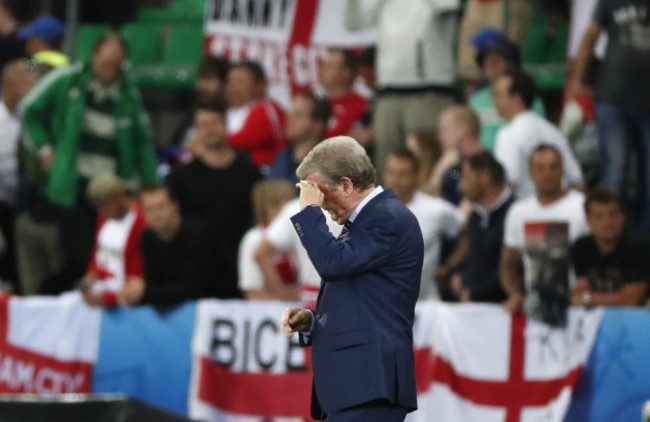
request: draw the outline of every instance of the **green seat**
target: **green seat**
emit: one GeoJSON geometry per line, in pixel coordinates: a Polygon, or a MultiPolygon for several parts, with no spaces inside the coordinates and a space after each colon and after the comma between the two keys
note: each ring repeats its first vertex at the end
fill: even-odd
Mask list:
{"type": "Polygon", "coordinates": [[[163,51],[163,58],[162,62],[165,64],[178,65],[197,65],[202,59],[204,47],[203,32],[202,25],[179,25],[171,28],[168,39],[163,51]]]}
{"type": "Polygon", "coordinates": [[[544,63],[546,56],[546,25],[542,14],[538,12],[532,14],[523,47],[521,50],[522,63],[544,63]]]}
{"type": "Polygon", "coordinates": [[[131,71],[131,75],[137,86],[141,88],[167,90],[177,90],[189,91],[193,90],[196,85],[197,79],[197,66],[157,66],[156,68],[148,67],[134,67],[131,71]]]}
{"type": "Polygon", "coordinates": [[[85,62],[89,60],[92,54],[95,44],[100,37],[114,29],[110,25],[102,24],[85,24],[78,27],[76,35],[76,53],[77,60],[85,62]]]}
{"type": "Polygon", "coordinates": [[[129,47],[129,59],[131,63],[136,65],[143,64],[148,64],[159,63],[161,56],[161,49],[160,28],[157,24],[129,23],[121,27],[120,32],[125,39],[129,47]]]}
{"type": "Polygon", "coordinates": [[[204,19],[206,4],[206,0],[175,0],[170,9],[174,9],[176,14],[184,20],[191,22],[202,22],[204,19]]]}
{"type": "Polygon", "coordinates": [[[162,7],[155,8],[151,7],[141,8],[138,12],[138,21],[142,23],[151,23],[178,24],[179,22],[192,23],[203,22],[206,4],[206,0],[175,0],[172,4],[166,7],[162,7]]]}
{"type": "Polygon", "coordinates": [[[138,22],[143,23],[149,23],[166,24],[175,21],[176,17],[172,11],[170,11],[168,7],[163,8],[157,7],[144,7],[139,9],[137,18],[138,22]]]}

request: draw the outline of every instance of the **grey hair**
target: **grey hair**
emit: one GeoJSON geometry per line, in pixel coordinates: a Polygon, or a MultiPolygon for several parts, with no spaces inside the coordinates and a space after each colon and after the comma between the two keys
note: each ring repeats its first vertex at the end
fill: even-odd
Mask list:
{"type": "Polygon", "coordinates": [[[113,173],[105,173],[92,178],[87,188],[87,195],[90,201],[97,205],[123,194],[127,192],[127,185],[123,180],[113,173]]]}
{"type": "Polygon", "coordinates": [[[311,172],[317,172],[325,184],[329,186],[335,186],[343,177],[347,177],[351,180],[354,187],[361,190],[367,189],[375,185],[376,179],[376,171],[363,147],[353,138],[346,136],[338,136],[324,140],[311,150],[303,160],[296,172],[299,179],[304,180],[311,172]]]}

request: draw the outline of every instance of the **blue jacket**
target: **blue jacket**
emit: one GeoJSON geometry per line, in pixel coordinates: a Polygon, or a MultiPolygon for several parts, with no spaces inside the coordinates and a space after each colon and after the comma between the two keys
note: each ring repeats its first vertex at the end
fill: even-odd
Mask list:
{"type": "Polygon", "coordinates": [[[332,412],[378,399],[387,399],[392,403],[414,410],[417,408],[412,332],[415,305],[418,297],[423,259],[423,239],[417,219],[395,196],[391,190],[385,190],[366,204],[350,228],[349,235],[343,239],[335,239],[328,230],[322,211],[316,207],[308,207],[292,217],[292,222],[312,262],[322,278],[312,334],[307,338],[301,335],[301,344],[312,346],[314,385],[312,416],[317,419],[323,416],[319,411],[332,412]]]}

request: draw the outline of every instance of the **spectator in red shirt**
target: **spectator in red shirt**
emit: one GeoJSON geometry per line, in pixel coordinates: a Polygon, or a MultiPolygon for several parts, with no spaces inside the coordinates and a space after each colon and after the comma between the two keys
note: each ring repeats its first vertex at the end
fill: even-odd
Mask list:
{"type": "Polygon", "coordinates": [[[251,61],[244,61],[233,64],[228,74],[226,86],[226,98],[228,102],[227,122],[228,142],[234,147],[247,151],[256,165],[263,168],[270,165],[273,161],[276,155],[287,143],[284,133],[285,123],[285,113],[277,103],[266,97],[266,78],[265,73],[259,63],[251,61]]]}
{"type": "Polygon", "coordinates": [[[350,50],[336,49],[330,49],[322,60],[319,72],[320,83],[331,102],[333,115],[329,122],[327,131],[326,138],[342,135],[348,135],[356,123],[361,121],[368,106],[367,101],[352,90],[356,77],[356,56],[350,50]]]}
{"type": "Polygon", "coordinates": [[[90,265],[87,272],[83,278],[81,288],[84,299],[89,305],[104,306],[112,307],[118,305],[118,297],[125,284],[137,279],[142,279],[144,274],[143,260],[140,249],[140,241],[142,233],[146,225],[142,212],[135,198],[128,194],[125,183],[113,173],[107,173],[93,178],[88,187],[88,197],[97,207],[99,212],[94,246],[90,265]]]}

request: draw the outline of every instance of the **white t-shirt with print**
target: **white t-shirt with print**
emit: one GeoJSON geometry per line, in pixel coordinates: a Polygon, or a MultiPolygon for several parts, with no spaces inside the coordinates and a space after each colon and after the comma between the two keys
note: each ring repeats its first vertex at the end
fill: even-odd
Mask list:
{"type": "MultiPolygon", "coordinates": [[[[511,207],[506,217],[505,223],[504,246],[517,249],[522,251],[524,259],[524,269],[527,290],[531,287],[532,280],[531,273],[534,260],[531,256],[531,249],[536,244],[553,242],[543,238],[549,236],[543,227],[559,223],[566,223],[568,227],[568,239],[564,241],[566,249],[581,236],[589,232],[583,207],[585,198],[583,193],[570,189],[563,198],[549,205],[540,204],[536,195],[515,202],[511,207]]],[[[573,271],[570,271],[569,278],[570,285],[574,283],[573,271]]],[[[568,254],[568,249],[563,252],[568,254]]]]}

